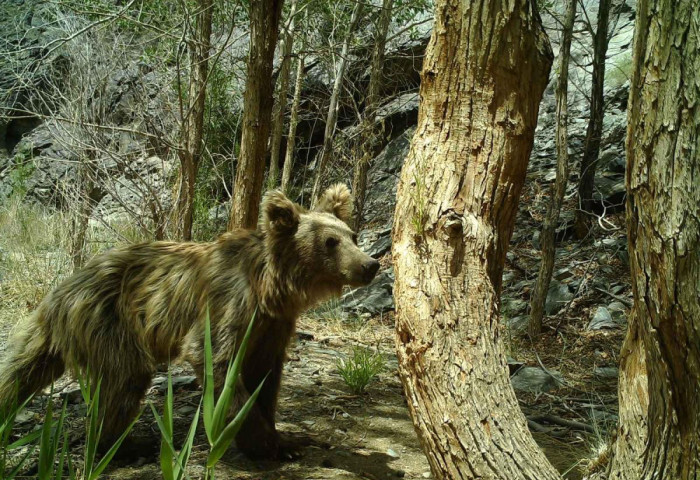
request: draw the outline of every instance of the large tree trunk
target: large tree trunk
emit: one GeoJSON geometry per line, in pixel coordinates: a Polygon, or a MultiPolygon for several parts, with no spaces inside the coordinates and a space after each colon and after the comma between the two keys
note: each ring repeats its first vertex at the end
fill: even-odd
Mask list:
{"type": "Polygon", "coordinates": [[[510,384],[498,317],[503,267],[534,136],[538,110],[552,61],[551,50],[532,1],[436,1],[435,27],[425,57],[420,90],[421,103],[417,128],[399,182],[393,233],[393,254],[396,268],[397,346],[399,370],[416,430],[436,479],[555,479],[559,477],[529,433],[525,419],[510,384]]]}
{"type": "Polygon", "coordinates": [[[576,11],[576,0],[567,0],[562,36],[558,67],[559,74],[556,92],[556,140],[557,162],[556,179],[550,193],[551,197],[544,223],[540,240],[542,252],[542,259],[531,302],[529,329],[530,337],[537,337],[541,331],[545,304],[554,266],[555,252],[555,236],[569,175],[568,146],[568,112],[567,108],[568,94],[568,78],[570,50],[576,11]]]}
{"type": "Polygon", "coordinates": [[[287,139],[287,146],[285,154],[285,158],[281,183],[281,188],[284,193],[288,195],[294,161],[296,138],[296,131],[298,123],[298,114],[301,98],[301,93],[303,84],[304,66],[304,57],[300,54],[298,60],[297,70],[295,84],[295,90],[290,115],[289,129],[287,139]]]}
{"type": "Polygon", "coordinates": [[[325,126],[323,143],[316,167],[316,173],[311,197],[312,205],[316,203],[321,193],[323,179],[328,162],[332,154],[333,146],[333,135],[336,127],[337,119],[339,98],[341,93],[344,76],[348,60],[349,47],[358,23],[362,15],[364,4],[364,0],[357,0],[352,12],[347,34],[343,42],[339,60],[336,68],[334,84],[330,99],[330,103],[325,126]]]}
{"type": "Polygon", "coordinates": [[[250,41],[245,92],[241,146],[233,189],[231,214],[228,226],[229,230],[236,228],[256,228],[264,178],[265,159],[270,130],[271,115],[273,103],[273,91],[272,76],[274,53],[278,35],[278,27],[284,0],[257,0],[250,3],[250,41]]]}
{"type": "Polygon", "coordinates": [[[383,0],[382,9],[379,17],[379,21],[375,31],[374,44],[370,74],[370,78],[363,116],[359,146],[359,155],[354,165],[353,186],[352,190],[354,198],[354,230],[359,231],[362,221],[366,191],[369,163],[374,154],[374,150],[383,131],[383,124],[376,124],[375,115],[380,99],[380,91],[383,81],[385,50],[386,41],[391,19],[393,0],[383,0]]]}
{"type": "Polygon", "coordinates": [[[181,137],[181,147],[179,151],[180,166],[178,195],[176,205],[175,233],[176,237],[187,241],[192,239],[192,232],[195,189],[196,179],[201,157],[207,81],[208,75],[208,60],[210,52],[212,27],[213,7],[213,0],[198,0],[194,35],[188,42],[190,65],[190,76],[188,90],[188,108],[183,114],[181,137]]]}
{"type": "Polygon", "coordinates": [[[590,104],[590,113],[581,165],[578,194],[579,198],[579,208],[576,213],[574,229],[577,238],[582,239],[587,235],[590,227],[590,214],[593,210],[593,193],[595,185],[595,175],[600,147],[604,114],[604,93],[605,59],[608,46],[608,25],[611,0],[599,0],[598,15],[596,33],[593,40],[594,48],[592,82],[590,104]]]}
{"type": "Polygon", "coordinates": [[[278,79],[278,90],[274,110],[273,109],[272,133],[270,141],[270,164],[268,176],[268,185],[270,189],[276,188],[278,182],[279,168],[279,156],[284,124],[284,116],[287,104],[287,99],[289,87],[289,82],[291,70],[291,56],[294,37],[296,6],[298,1],[292,0],[290,7],[289,18],[284,36],[281,42],[281,61],[278,79]]]}
{"type": "Polygon", "coordinates": [[[627,140],[627,199],[628,233],[632,279],[636,337],[628,336],[628,342],[641,342],[643,347],[642,368],[630,356],[638,345],[631,344],[623,363],[623,380],[635,382],[634,373],[645,369],[648,376],[648,392],[639,384],[637,397],[631,402],[624,395],[630,388],[620,388],[620,437],[644,430],[643,408],[648,396],[647,438],[634,439],[633,447],[642,457],[630,455],[614,459],[611,478],[624,479],[697,479],[700,475],[700,307],[698,288],[700,284],[700,122],[700,4],[695,0],[641,0],[637,5],[637,12],[634,62],[635,68],[630,91],[627,140]]]}

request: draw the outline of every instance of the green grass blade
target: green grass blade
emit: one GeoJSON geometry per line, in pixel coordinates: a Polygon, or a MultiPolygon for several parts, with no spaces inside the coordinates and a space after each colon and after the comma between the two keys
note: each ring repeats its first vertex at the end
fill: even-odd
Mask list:
{"type": "MultiPolygon", "coordinates": [[[[162,434],[165,428],[162,418],[158,414],[152,402],[148,402],[151,408],[155,419],[158,426],[162,434]]],[[[162,435],[162,440],[165,440],[167,446],[171,452],[171,456],[179,461],[179,457],[175,448],[172,438],[167,438],[162,435]]],[[[178,471],[177,468],[184,471],[183,465],[179,464],[176,469],[173,470],[176,476],[178,471]]],[[[190,478],[185,474],[186,478],[190,478]]]]}
{"type": "Polygon", "coordinates": [[[253,313],[253,314],[232,366],[230,362],[223,390],[217,402],[214,413],[214,427],[215,437],[219,436],[224,428],[235,390],[235,386],[240,373],[253,327],[257,309],[253,313]]]}
{"type": "Polygon", "coordinates": [[[168,375],[167,391],[166,398],[164,403],[162,423],[164,428],[162,435],[160,453],[160,464],[164,480],[174,480],[175,474],[173,467],[173,453],[167,443],[168,442],[173,443],[173,418],[172,416],[173,406],[172,376],[169,370],[168,375]]]}
{"type": "Polygon", "coordinates": [[[207,459],[207,468],[213,468],[231,444],[243,424],[254,404],[267,378],[267,374],[266,376],[241,409],[236,416],[225,428],[214,444],[207,459]]]}
{"type": "Polygon", "coordinates": [[[67,429],[63,436],[63,446],[61,450],[61,454],[59,460],[56,471],[56,478],[61,479],[63,478],[63,472],[65,461],[69,447],[69,435],[67,429]]]}
{"type": "Polygon", "coordinates": [[[195,436],[199,418],[201,408],[201,404],[197,409],[189,431],[183,446],[178,457],[178,462],[175,469],[176,471],[176,480],[181,480],[186,473],[185,468],[189,460],[195,436]]]}
{"type": "Polygon", "coordinates": [[[41,436],[43,432],[43,428],[38,430],[34,431],[19,439],[14,442],[6,447],[8,451],[18,448],[31,443],[41,436]]]}
{"type": "Polygon", "coordinates": [[[211,337],[211,330],[209,308],[207,307],[205,322],[205,339],[204,343],[205,363],[203,401],[203,417],[205,429],[209,443],[212,444],[215,438],[213,434],[214,402],[215,399],[212,350],[211,337]]]}
{"type": "Polygon", "coordinates": [[[41,437],[38,464],[38,480],[49,480],[52,473],[54,462],[54,456],[52,456],[52,427],[54,423],[53,420],[53,407],[52,403],[53,385],[49,397],[49,398],[43,425],[41,429],[42,433],[41,437]]]}
{"type": "Polygon", "coordinates": [[[87,422],[88,422],[86,439],[84,469],[85,475],[88,479],[92,474],[99,437],[98,425],[99,421],[99,400],[101,385],[101,380],[98,380],[97,385],[94,392],[88,395],[89,404],[88,402],[87,422]]]}
{"type": "Polygon", "coordinates": [[[141,411],[132,421],[122,434],[107,452],[101,459],[88,478],[88,480],[95,480],[109,464],[124,440],[140,417],[143,411],[141,411]]]}

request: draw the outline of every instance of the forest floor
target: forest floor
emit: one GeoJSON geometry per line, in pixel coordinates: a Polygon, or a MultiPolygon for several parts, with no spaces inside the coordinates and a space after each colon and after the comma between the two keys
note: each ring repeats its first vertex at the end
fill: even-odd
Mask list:
{"type": "MultiPolygon", "coordinates": [[[[298,325],[300,332],[290,348],[279,401],[278,426],[286,435],[312,440],[301,459],[291,462],[250,462],[232,447],[217,468],[217,477],[239,479],[353,479],[430,478],[429,468],[410,419],[397,372],[392,314],[366,320],[349,319],[336,303],[331,303],[301,318],[298,325]],[[386,367],[361,396],[353,394],[338,373],[338,359],[349,356],[357,344],[382,352],[386,367]]],[[[536,275],[540,255],[531,238],[539,219],[522,206],[505,272],[502,310],[504,343],[513,370],[536,367],[558,381],[536,392],[516,391],[536,439],[554,465],[569,479],[578,479],[604,449],[616,422],[618,356],[624,333],[624,324],[612,328],[592,329],[588,327],[596,309],[615,300],[630,301],[628,268],[618,255],[623,229],[597,230],[596,237],[580,241],[565,239],[560,243],[555,275],[570,291],[563,307],[546,318],[544,334],[534,342],[521,332],[531,285],[536,275]]],[[[151,442],[153,452],[142,451],[113,461],[104,478],[147,479],[161,478],[158,459],[159,431],[151,411],[147,406],[131,437],[151,442]]],[[[201,394],[189,366],[179,365],[171,368],[175,384],[175,429],[177,442],[185,437],[201,394]]],[[[81,434],[85,409],[76,384],[65,377],[55,385],[54,406],[59,409],[62,395],[70,395],[68,427],[76,441],[72,449],[74,464],[80,466],[82,454],[81,434]]],[[[48,396],[45,391],[18,418],[15,434],[27,433],[42,423],[48,396]]],[[[29,303],[21,308],[0,304],[0,353],[5,349],[8,333],[16,321],[34,306],[29,303]]],[[[201,478],[208,449],[204,432],[200,424],[188,470],[191,478],[201,478]]],[[[162,413],[166,374],[160,371],[146,397],[162,413]]],[[[610,225],[624,225],[623,215],[608,217],[610,225]]],[[[25,478],[32,478],[32,462],[28,461],[25,478]]],[[[534,200],[524,193],[524,204],[534,200]]]]}

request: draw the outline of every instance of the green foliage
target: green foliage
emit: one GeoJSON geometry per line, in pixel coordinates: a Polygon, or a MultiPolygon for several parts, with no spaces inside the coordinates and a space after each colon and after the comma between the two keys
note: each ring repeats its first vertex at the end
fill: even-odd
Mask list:
{"type": "Polygon", "coordinates": [[[363,393],[368,384],[380,373],[384,370],[385,362],[383,356],[379,353],[374,353],[369,349],[361,347],[355,347],[351,356],[347,360],[343,359],[338,360],[337,365],[338,370],[341,376],[354,393],[359,394],[363,393]]]}
{"type": "Polygon", "coordinates": [[[21,406],[11,405],[2,413],[8,412],[0,428],[0,472],[4,474],[3,479],[10,480],[16,478],[28,458],[39,447],[37,480],[58,480],[64,478],[64,465],[68,466],[70,480],[96,480],[107,467],[140,416],[139,414],[97,463],[96,459],[97,447],[99,443],[102,430],[102,419],[98,412],[99,404],[100,381],[93,392],[88,381],[78,378],[82,394],[87,405],[86,434],[84,457],[84,464],[81,475],[77,475],[72,466],[69,454],[69,440],[68,431],[64,429],[67,405],[67,396],[64,402],[58,418],[54,419],[52,399],[53,395],[53,384],[49,396],[45,418],[41,427],[13,442],[9,441],[17,414],[27,406],[32,397],[28,398],[21,406]],[[8,452],[27,445],[31,445],[10,472],[6,472],[8,452]],[[59,452],[59,446],[62,442],[62,447],[59,452]]]}
{"type": "Polygon", "coordinates": [[[167,395],[164,404],[163,417],[159,416],[153,404],[149,402],[152,411],[161,432],[161,438],[160,461],[161,469],[164,480],[180,480],[184,477],[188,478],[185,468],[189,460],[199,419],[201,408],[201,402],[196,411],[187,436],[181,450],[177,453],[174,446],[173,423],[173,401],[172,378],[169,372],[168,379],[167,395]]]}
{"type": "Polygon", "coordinates": [[[168,391],[164,406],[163,417],[159,416],[154,406],[150,405],[162,435],[161,448],[161,468],[165,480],[180,480],[184,477],[188,478],[185,469],[190,456],[195,434],[201,410],[210,450],[206,464],[206,478],[213,479],[215,466],[229,447],[243,424],[253,406],[264,383],[262,382],[231,421],[227,421],[235,394],[235,386],[240,374],[254,323],[255,313],[254,313],[236,356],[230,360],[222,390],[217,397],[215,390],[210,316],[207,311],[205,322],[205,336],[204,349],[205,357],[204,390],[201,401],[190,427],[188,435],[179,453],[175,451],[173,435],[173,404],[172,381],[169,374],[168,381],[168,391]]]}

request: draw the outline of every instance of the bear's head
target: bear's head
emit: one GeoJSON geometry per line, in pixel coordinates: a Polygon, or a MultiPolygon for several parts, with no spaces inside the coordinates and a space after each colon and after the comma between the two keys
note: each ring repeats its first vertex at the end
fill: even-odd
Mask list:
{"type": "Polygon", "coordinates": [[[322,297],[328,294],[339,294],[345,285],[358,286],[369,284],[379,270],[379,263],[357,247],[357,236],[350,226],[352,215],[352,199],[349,189],[344,184],[336,184],[326,190],[312,210],[308,211],[290,200],[279,191],[271,191],[266,194],[263,204],[263,220],[262,225],[268,247],[274,261],[281,263],[298,272],[313,297],[322,297]]]}

